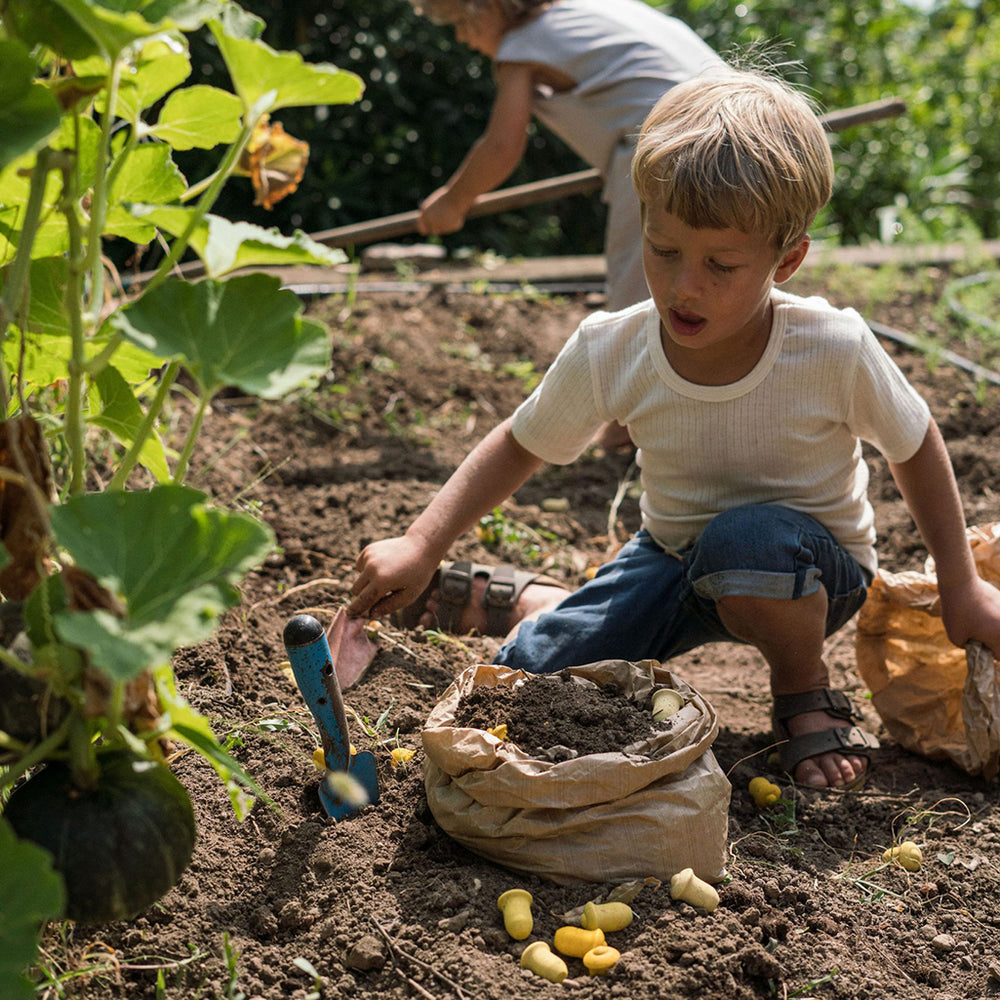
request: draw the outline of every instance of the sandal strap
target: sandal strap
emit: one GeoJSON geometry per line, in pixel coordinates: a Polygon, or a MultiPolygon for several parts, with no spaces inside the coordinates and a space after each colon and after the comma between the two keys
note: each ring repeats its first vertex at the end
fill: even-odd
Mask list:
{"type": "Polygon", "coordinates": [[[502,563],[495,566],[490,574],[484,594],[482,603],[487,612],[487,635],[504,636],[509,630],[510,620],[516,600],[519,595],[514,566],[508,563],[502,563]]]}
{"type": "Polygon", "coordinates": [[[457,631],[463,609],[469,605],[472,593],[473,571],[472,563],[467,560],[458,560],[449,564],[442,564],[439,574],[438,585],[440,601],[437,614],[438,627],[446,632],[457,631]]]}
{"type": "Polygon", "coordinates": [[[795,694],[778,695],[773,698],[773,720],[782,725],[789,719],[809,711],[824,711],[835,718],[839,718],[849,721],[858,721],[862,718],[843,691],[827,688],[795,694]]]}
{"type": "Polygon", "coordinates": [[[880,747],[879,740],[872,734],[857,726],[839,727],[792,737],[779,748],[781,766],[791,774],[800,762],[809,758],[833,751],[846,751],[867,758],[869,750],[874,750],[880,747]]]}

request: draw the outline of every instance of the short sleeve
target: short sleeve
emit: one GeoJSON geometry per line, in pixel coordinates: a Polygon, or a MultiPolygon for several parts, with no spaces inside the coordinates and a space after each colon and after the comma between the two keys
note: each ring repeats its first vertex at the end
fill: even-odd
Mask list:
{"type": "Polygon", "coordinates": [[[864,323],[854,386],[850,423],[853,431],[857,436],[873,445],[891,462],[904,462],[913,456],[925,439],[930,417],[929,406],[912,386],[869,328],[864,323]]]}
{"type": "Polygon", "coordinates": [[[515,411],[512,421],[512,432],[516,441],[533,454],[552,464],[569,464],[583,452],[605,421],[598,403],[585,339],[578,328],[563,347],[539,384],[531,394],[515,411]]]}

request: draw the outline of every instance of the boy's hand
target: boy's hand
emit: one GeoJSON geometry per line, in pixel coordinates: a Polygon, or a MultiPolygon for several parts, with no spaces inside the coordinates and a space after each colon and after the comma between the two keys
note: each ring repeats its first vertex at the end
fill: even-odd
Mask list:
{"type": "Polygon", "coordinates": [[[1000,590],[988,582],[977,576],[970,582],[969,586],[960,590],[941,591],[942,618],[949,640],[957,646],[964,647],[969,641],[974,639],[991,649],[995,657],[1000,658],[1000,590]]]}
{"type": "Polygon", "coordinates": [[[419,205],[420,214],[417,223],[418,231],[423,235],[442,235],[457,231],[465,224],[466,208],[460,205],[448,187],[440,187],[419,205]]]}
{"type": "Polygon", "coordinates": [[[429,583],[440,560],[408,536],[403,536],[371,543],[362,550],[355,564],[359,574],[351,589],[353,597],[345,611],[349,617],[381,617],[404,608],[417,599],[429,583]]]}

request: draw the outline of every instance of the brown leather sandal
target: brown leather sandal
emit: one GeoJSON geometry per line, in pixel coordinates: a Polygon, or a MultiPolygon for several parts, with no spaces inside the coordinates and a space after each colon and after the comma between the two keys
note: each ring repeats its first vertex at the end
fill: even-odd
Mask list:
{"type": "Polygon", "coordinates": [[[503,637],[508,633],[513,623],[511,619],[517,600],[528,585],[535,582],[561,587],[561,582],[542,574],[519,570],[509,563],[503,563],[493,566],[463,560],[451,562],[442,562],[425,591],[410,605],[394,614],[390,620],[398,627],[414,629],[425,612],[427,599],[433,590],[440,592],[436,626],[444,632],[457,632],[463,611],[472,599],[473,581],[476,576],[486,576],[487,584],[483,599],[487,617],[485,635],[503,637]]]}
{"type": "Polygon", "coordinates": [[[861,717],[842,691],[825,688],[798,694],[780,695],[773,698],[772,723],[775,738],[786,741],[778,748],[780,764],[787,773],[793,775],[798,764],[807,759],[833,751],[863,757],[870,763],[861,774],[848,784],[833,786],[834,790],[853,790],[861,787],[867,778],[871,761],[870,751],[880,748],[879,740],[872,734],[856,725],[846,725],[816,732],[792,736],[787,729],[787,720],[806,712],[821,711],[850,723],[860,721],[861,717]]]}

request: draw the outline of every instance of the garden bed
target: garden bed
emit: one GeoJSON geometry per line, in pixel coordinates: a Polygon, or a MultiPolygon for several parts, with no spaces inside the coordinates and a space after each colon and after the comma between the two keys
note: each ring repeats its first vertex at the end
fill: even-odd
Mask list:
{"type": "MultiPolygon", "coordinates": [[[[196,455],[194,483],[225,503],[250,504],[276,531],[281,548],[245,583],[243,605],[226,617],[217,637],[177,657],[179,687],[273,800],[237,823],[224,788],[202,758],[188,752],[172,763],[194,802],[199,834],[192,864],[178,886],[136,920],[99,927],[50,927],[43,942],[43,965],[69,995],[136,1000],[456,997],[483,1000],[554,996],[567,989],[582,997],[817,997],[846,998],[982,997],[1000,993],[995,941],[1000,925],[1000,821],[996,790],[950,766],[909,755],[888,738],[865,790],[847,795],[797,790],[767,766],[769,701],[764,661],[745,647],[717,644],[672,661],[669,667],[713,703],[722,727],[713,750],[731,782],[729,881],[720,886],[721,906],[710,916],[671,900],[668,886],[645,885],[631,903],[637,918],[611,941],[624,957],[608,979],[588,978],[577,961],[560,987],[518,968],[521,944],[506,935],[495,900],[505,889],[523,885],[535,898],[535,936],[551,940],[565,913],[612,889],[607,883],[563,887],[506,871],[460,848],[436,827],[424,798],[419,735],[428,713],[460,668],[493,656],[494,639],[451,639],[382,627],[377,658],[359,686],[345,693],[354,744],[375,749],[382,801],[353,819],[333,825],[321,810],[311,756],[318,739],[314,723],[285,667],[281,636],[287,618],[306,610],[326,624],[345,600],[357,551],[369,541],[403,530],[470,447],[515,406],[596,299],[473,294],[438,288],[397,295],[317,298],[309,308],[336,332],[332,376],[315,391],[275,405],[231,395],[217,401],[196,455]],[[882,851],[904,835],[923,845],[924,865],[916,874],[881,864],[882,851]],[[748,779],[764,772],[779,782],[785,798],[779,808],[759,812],[747,792],[748,779]],[[392,767],[389,750],[398,744],[418,751],[408,766],[392,767]]],[[[544,468],[493,521],[490,545],[471,534],[455,547],[456,557],[524,562],[575,585],[638,525],[629,455],[588,453],[570,468],[544,468]],[[551,496],[570,499],[567,511],[545,510],[551,496]]],[[[978,387],[963,373],[887,341],[886,346],[929,401],[944,431],[973,524],[1000,520],[1000,389],[978,387]]],[[[950,330],[935,306],[945,275],[928,270],[889,273],[896,291],[865,307],[872,319],[923,335],[950,330]]],[[[920,569],[925,553],[880,457],[871,460],[882,564],[890,570],[920,569]]],[[[861,697],[869,727],[880,729],[855,670],[852,625],[828,644],[833,683],[861,697]]],[[[859,270],[855,276],[814,272],[792,291],[824,287],[853,304],[875,278],[859,270]]]]}

